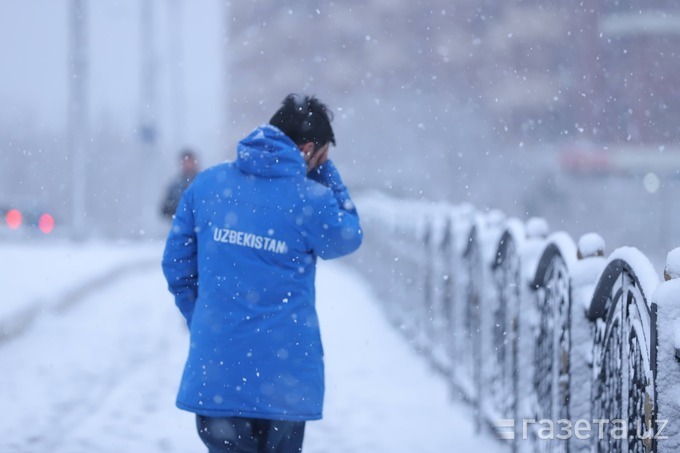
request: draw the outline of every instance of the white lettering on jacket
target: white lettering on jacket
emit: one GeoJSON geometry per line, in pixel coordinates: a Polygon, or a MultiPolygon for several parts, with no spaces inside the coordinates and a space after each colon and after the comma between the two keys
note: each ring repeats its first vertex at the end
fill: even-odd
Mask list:
{"type": "Polygon", "coordinates": [[[215,227],[213,238],[216,242],[231,244],[281,254],[287,253],[288,249],[286,242],[269,237],[265,237],[250,233],[228,229],[215,227]]]}

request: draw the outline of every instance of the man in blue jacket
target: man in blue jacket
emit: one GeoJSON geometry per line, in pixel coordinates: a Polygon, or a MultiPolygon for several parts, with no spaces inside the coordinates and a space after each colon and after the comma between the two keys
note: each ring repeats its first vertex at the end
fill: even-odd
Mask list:
{"type": "Polygon", "coordinates": [[[224,163],[201,172],[182,196],[164,251],[163,270],[176,303],[187,322],[191,335],[189,352],[177,398],[177,407],[197,414],[198,433],[211,452],[301,452],[305,420],[321,419],[324,390],[323,353],[315,304],[315,268],[317,256],[326,259],[347,255],[358,248],[363,238],[358,215],[338,171],[328,156],[330,146],[335,144],[331,111],[315,97],[289,94],[268,123],[257,128],[239,143],[236,161],[224,163]]]}

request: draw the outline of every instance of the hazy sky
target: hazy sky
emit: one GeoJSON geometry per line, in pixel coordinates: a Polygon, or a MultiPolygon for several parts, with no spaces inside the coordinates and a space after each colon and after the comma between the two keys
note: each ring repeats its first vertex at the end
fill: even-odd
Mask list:
{"type": "MultiPolygon", "coordinates": [[[[179,60],[173,59],[169,32],[171,21],[168,6],[171,0],[154,0],[155,16],[155,48],[158,76],[157,94],[162,148],[175,148],[175,140],[195,146],[208,155],[225,154],[219,148],[225,91],[222,86],[224,61],[222,49],[224,15],[220,0],[178,0],[182,14],[180,33],[182,45],[179,60]],[[180,91],[172,89],[170,70],[181,67],[178,79],[182,82],[180,91]],[[172,116],[174,105],[184,106],[179,117],[172,116]]],[[[56,130],[64,128],[66,123],[68,60],[68,0],[0,0],[0,120],[18,128],[25,122],[30,126],[56,130]]],[[[136,130],[140,109],[140,0],[97,0],[88,2],[90,110],[93,128],[108,124],[127,132],[136,130]]]]}

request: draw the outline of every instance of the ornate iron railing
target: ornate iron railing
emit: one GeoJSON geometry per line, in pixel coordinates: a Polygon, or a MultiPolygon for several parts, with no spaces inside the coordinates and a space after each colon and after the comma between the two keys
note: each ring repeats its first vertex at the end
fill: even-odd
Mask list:
{"type": "Polygon", "coordinates": [[[496,297],[492,309],[492,336],[495,353],[495,361],[498,366],[493,367],[490,380],[491,399],[499,418],[508,419],[514,419],[517,415],[518,391],[518,344],[520,313],[521,289],[522,280],[521,275],[521,263],[518,251],[520,239],[509,229],[502,234],[492,267],[496,297]]]}
{"type": "Polygon", "coordinates": [[[616,420],[625,435],[599,437],[594,451],[603,452],[639,452],[656,451],[656,442],[654,438],[656,406],[656,353],[657,345],[655,304],[650,304],[632,265],[622,259],[614,259],[608,264],[599,280],[589,312],[590,319],[598,324],[594,342],[594,383],[592,391],[593,416],[599,419],[616,420]]]}
{"type": "MultiPolygon", "coordinates": [[[[667,439],[659,438],[662,422],[658,413],[680,415],[680,382],[676,387],[660,378],[657,363],[666,363],[664,375],[680,377],[675,348],[658,342],[657,305],[651,297],[660,281],[648,259],[635,249],[618,249],[608,258],[595,256],[586,243],[577,249],[575,242],[564,232],[541,237],[517,219],[499,221],[498,214],[476,213],[471,208],[391,200],[383,197],[369,197],[358,203],[364,220],[366,243],[358,258],[359,265],[370,269],[390,319],[451,383],[452,392],[475,406],[478,425],[490,425],[515,451],[548,452],[625,452],[680,451],[680,428],[668,428],[674,435],[667,439]]],[[[663,312],[680,321],[680,291],[676,311],[671,303],[662,304],[663,312]]],[[[680,332],[669,320],[665,332],[680,332]]]]}
{"type": "MultiPolygon", "coordinates": [[[[553,242],[549,242],[543,252],[533,281],[531,285],[535,299],[538,316],[538,325],[534,332],[535,347],[534,352],[532,416],[539,420],[549,420],[553,422],[569,419],[568,405],[569,397],[570,314],[570,277],[565,252],[553,242]]],[[[559,439],[546,439],[541,442],[535,434],[532,439],[537,446],[537,450],[558,452],[566,451],[567,444],[559,439]]],[[[571,242],[567,239],[562,242],[569,244],[571,242]]],[[[566,246],[573,252],[575,248],[566,246]]]]}

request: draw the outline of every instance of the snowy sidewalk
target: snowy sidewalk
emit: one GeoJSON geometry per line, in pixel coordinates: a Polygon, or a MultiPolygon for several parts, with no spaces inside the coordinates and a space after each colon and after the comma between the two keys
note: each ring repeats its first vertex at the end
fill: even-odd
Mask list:
{"type": "MultiPolygon", "coordinates": [[[[141,271],[99,289],[64,312],[50,312],[39,317],[28,330],[0,347],[0,452],[195,452],[205,451],[196,434],[193,415],[174,408],[174,399],[188,344],[187,331],[168,294],[159,267],[141,271]]],[[[498,440],[473,435],[471,410],[451,402],[444,379],[432,372],[427,365],[388,324],[366,284],[339,263],[320,263],[318,275],[318,300],[326,358],[327,391],[324,420],[308,424],[304,451],[308,453],[384,452],[389,453],[468,451],[497,452],[508,451],[498,440]]],[[[24,275],[27,284],[36,276],[24,275]]]]}
{"type": "Polygon", "coordinates": [[[407,342],[388,322],[368,285],[358,274],[336,263],[319,263],[317,299],[325,351],[327,383],[324,419],[319,422],[310,423],[305,444],[306,452],[335,452],[436,453],[463,451],[500,452],[506,451],[503,444],[494,439],[474,436],[473,413],[468,407],[453,403],[444,378],[433,371],[424,358],[417,355],[407,342]]]}

